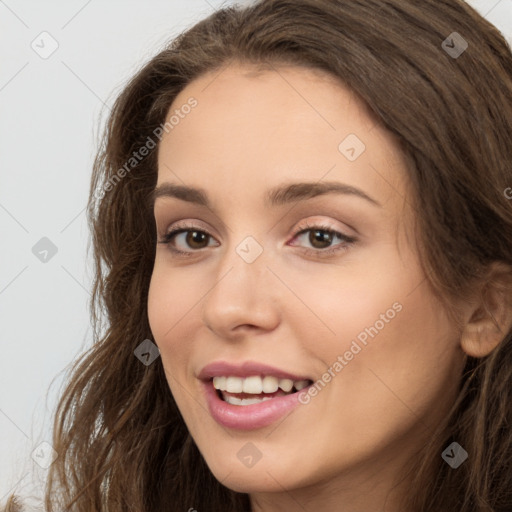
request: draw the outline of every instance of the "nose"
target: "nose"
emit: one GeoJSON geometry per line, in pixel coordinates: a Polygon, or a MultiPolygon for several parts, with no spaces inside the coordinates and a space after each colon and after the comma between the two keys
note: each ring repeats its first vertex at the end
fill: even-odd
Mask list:
{"type": "Polygon", "coordinates": [[[241,244],[236,248],[230,249],[223,257],[209,291],[202,302],[202,322],[215,334],[225,339],[235,339],[248,332],[273,330],[280,322],[280,292],[279,282],[267,266],[268,258],[265,249],[252,261],[255,255],[254,251],[260,251],[254,242],[246,245],[241,244]]]}

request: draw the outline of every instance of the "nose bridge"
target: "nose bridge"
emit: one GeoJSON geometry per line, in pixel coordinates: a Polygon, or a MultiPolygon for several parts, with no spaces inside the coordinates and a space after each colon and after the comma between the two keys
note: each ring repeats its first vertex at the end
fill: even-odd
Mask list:
{"type": "Polygon", "coordinates": [[[224,336],[228,336],[231,331],[240,325],[249,325],[270,328],[277,319],[276,303],[274,295],[277,288],[268,281],[273,277],[271,272],[267,269],[268,255],[263,246],[255,237],[250,235],[243,238],[241,242],[229,248],[222,257],[222,261],[219,265],[215,281],[203,301],[203,322],[211,329],[224,336]]]}

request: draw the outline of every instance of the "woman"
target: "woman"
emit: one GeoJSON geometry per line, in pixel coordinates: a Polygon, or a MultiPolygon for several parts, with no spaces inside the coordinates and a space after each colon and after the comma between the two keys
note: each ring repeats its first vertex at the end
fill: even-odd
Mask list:
{"type": "Polygon", "coordinates": [[[77,364],[57,411],[53,445],[59,456],[49,470],[46,510],[229,511],[417,511],[502,512],[512,510],[512,205],[508,191],[512,185],[512,54],[498,30],[460,0],[262,0],[252,6],[221,9],[177,38],[133,77],[115,104],[94,169],[89,206],[97,271],[92,302],[97,342],[77,364]],[[101,308],[107,312],[106,326],[101,323],[101,308]]]}

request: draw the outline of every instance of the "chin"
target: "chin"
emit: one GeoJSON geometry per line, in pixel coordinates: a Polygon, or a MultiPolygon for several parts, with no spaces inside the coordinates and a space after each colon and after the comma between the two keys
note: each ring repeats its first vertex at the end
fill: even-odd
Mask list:
{"type": "Polygon", "coordinates": [[[232,467],[228,470],[223,466],[221,471],[212,471],[216,479],[224,486],[236,492],[252,494],[253,493],[263,493],[282,492],[283,488],[288,489],[292,489],[301,485],[294,479],[292,482],[283,472],[267,471],[265,465],[259,468],[241,469],[237,467],[232,467]]]}

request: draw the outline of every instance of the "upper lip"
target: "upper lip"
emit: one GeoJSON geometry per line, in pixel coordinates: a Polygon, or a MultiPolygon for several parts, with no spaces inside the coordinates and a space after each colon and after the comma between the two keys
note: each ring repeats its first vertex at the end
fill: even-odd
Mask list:
{"type": "Polygon", "coordinates": [[[275,367],[266,364],[253,361],[247,361],[236,364],[223,361],[216,361],[204,366],[197,377],[202,380],[208,380],[216,376],[235,376],[243,378],[256,375],[273,376],[282,379],[290,379],[294,381],[307,380],[311,380],[310,377],[297,375],[275,367]]]}

